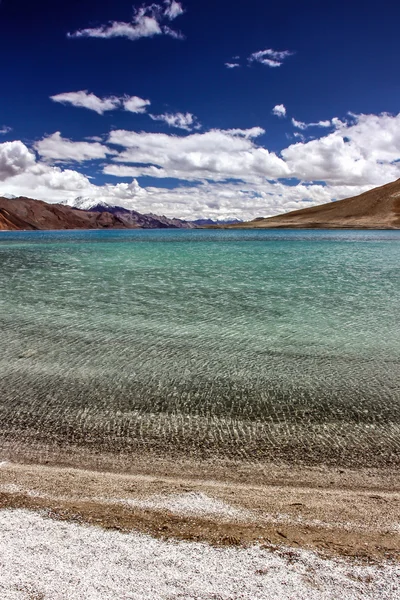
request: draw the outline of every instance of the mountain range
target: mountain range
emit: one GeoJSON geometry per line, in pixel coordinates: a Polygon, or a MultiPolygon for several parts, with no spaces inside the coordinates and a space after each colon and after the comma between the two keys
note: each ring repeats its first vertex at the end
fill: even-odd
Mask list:
{"type": "Polygon", "coordinates": [[[66,203],[58,204],[52,204],[41,201],[23,197],[0,197],[0,230],[49,230],[72,229],[120,229],[191,228],[196,228],[196,225],[182,220],[153,215],[144,215],[133,210],[129,210],[122,207],[112,206],[104,203],[92,202],[89,209],[89,203],[78,198],[74,207],[66,203]]]}
{"type": "Polygon", "coordinates": [[[71,229],[133,229],[178,228],[193,229],[198,227],[227,228],[315,228],[338,229],[400,229],[400,179],[393,182],[373,189],[357,196],[266,218],[260,217],[248,222],[241,222],[236,220],[226,221],[215,221],[208,219],[200,219],[191,222],[152,214],[142,214],[136,211],[91,199],[78,198],[73,201],[55,204],[23,197],[0,197],[0,230],[48,230],[71,229]]]}

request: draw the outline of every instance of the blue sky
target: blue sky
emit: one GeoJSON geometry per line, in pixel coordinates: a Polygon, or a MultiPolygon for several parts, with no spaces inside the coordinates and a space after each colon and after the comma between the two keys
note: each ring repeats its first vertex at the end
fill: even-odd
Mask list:
{"type": "Polygon", "coordinates": [[[3,59],[0,65],[0,194],[25,195],[54,202],[72,202],[78,197],[101,200],[149,212],[181,217],[245,218],[273,214],[352,195],[400,177],[400,81],[398,75],[400,40],[397,32],[400,9],[394,2],[269,2],[253,0],[246,2],[156,0],[155,4],[116,0],[109,2],[72,0],[68,2],[1,0],[0,5],[0,52],[3,59]]]}

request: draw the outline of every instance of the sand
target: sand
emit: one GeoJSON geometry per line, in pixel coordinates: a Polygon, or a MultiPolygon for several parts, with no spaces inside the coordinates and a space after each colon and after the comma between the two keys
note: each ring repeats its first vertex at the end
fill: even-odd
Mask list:
{"type": "Polygon", "coordinates": [[[230,468],[223,464],[195,472],[195,465],[173,465],[167,461],[148,465],[153,474],[138,466],[128,474],[67,467],[19,464],[4,460],[0,464],[0,599],[7,600],[194,599],[198,600],[317,599],[400,599],[400,494],[398,473],[391,471],[334,471],[326,469],[292,469],[277,465],[230,468]]]}
{"type": "Polygon", "coordinates": [[[341,598],[345,600],[367,598],[394,600],[400,597],[400,566],[395,564],[367,565],[357,564],[342,560],[323,560],[313,552],[302,550],[269,552],[257,546],[246,548],[216,548],[203,543],[164,541],[136,533],[124,534],[76,524],[58,522],[35,513],[24,510],[0,511],[0,593],[2,600],[114,600],[190,599],[197,600],[270,599],[316,599],[341,598]]]}
{"type": "Polygon", "coordinates": [[[299,483],[286,479],[282,468],[280,483],[277,479],[278,466],[270,467],[270,481],[257,482],[248,474],[247,481],[224,478],[206,478],[185,476],[185,471],[168,475],[154,471],[152,475],[141,472],[126,474],[50,466],[16,464],[5,461],[0,466],[0,509],[18,508],[42,511],[56,519],[76,521],[124,531],[134,531],[164,539],[174,538],[187,541],[206,542],[215,546],[250,546],[254,544],[286,546],[318,551],[327,556],[346,556],[376,561],[395,560],[400,559],[400,500],[399,479],[395,474],[360,473],[354,474],[352,486],[350,473],[343,473],[343,486],[330,484],[329,471],[303,471],[303,482],[299,483]]]}

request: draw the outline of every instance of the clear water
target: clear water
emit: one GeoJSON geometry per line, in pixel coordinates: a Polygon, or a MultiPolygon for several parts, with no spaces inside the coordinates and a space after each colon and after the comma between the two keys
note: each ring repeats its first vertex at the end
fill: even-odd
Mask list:
{"type": "Polygon", "coordinates": [[[96,452],[141,453],[202,458],[222,457],[256,461],[283,461],[354,466],[400,464],[400,232],[298,231],[154,231],[2,232],[0,238],[0,442],[10,441],[88,448],[96,452]]]}

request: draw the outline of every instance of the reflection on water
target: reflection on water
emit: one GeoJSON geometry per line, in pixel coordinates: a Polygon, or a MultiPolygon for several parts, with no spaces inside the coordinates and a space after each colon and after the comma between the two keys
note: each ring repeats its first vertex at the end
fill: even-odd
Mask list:
{"type": "Polygon", "coordinates": [[[144,452],[200,458],[223,457],[257,460],[302,461],[309,464],[378,465],[400,463],[400,312],[400,232],[254,231],[161,231],[30,232],[0,233],[0,440],[27,443],[45,442],[57,446],[80,445],[98,452],[144,452]]]}

